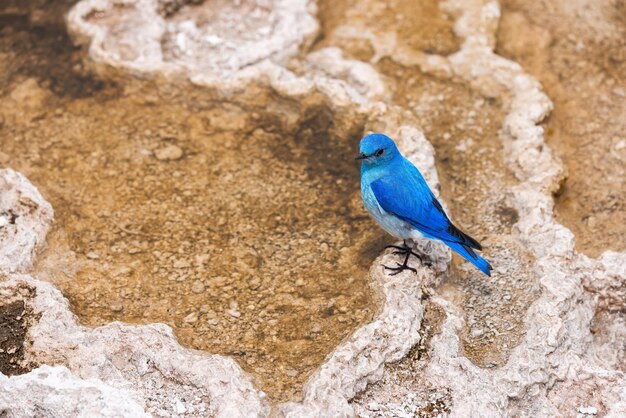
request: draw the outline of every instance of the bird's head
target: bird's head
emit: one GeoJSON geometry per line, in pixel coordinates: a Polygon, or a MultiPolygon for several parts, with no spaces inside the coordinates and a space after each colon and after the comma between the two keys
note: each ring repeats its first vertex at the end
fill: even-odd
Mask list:
{"type": "Polygon", "coordinates": [[[400,153],[392,139],[385,135],[380,133],[373,133],[362,138],[360,142],[359,154],[356,158],[356,160],[361,160],[368,166],[374,166],[386,164],[400,154],[400,153]]]}

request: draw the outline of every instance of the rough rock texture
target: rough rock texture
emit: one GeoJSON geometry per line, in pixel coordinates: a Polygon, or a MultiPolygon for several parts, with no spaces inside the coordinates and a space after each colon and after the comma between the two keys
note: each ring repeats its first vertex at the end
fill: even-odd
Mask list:
{"type": "Polygon", "coordinates": [[[88,45],[90,57],[99,64],[138,73],[165,74],[183,73],[200,78],[206,83],[224,83],[227,79],[234,84],[244,81],[248,73],[256,77],[255,64],[265,61],[282,61],[298,52],[300,47],[311,41],[319,28],[312,14],[316,11],[313,4],[305,0],[247,1],[243,2],[213,1],[197,5],[190,1],[125,0],[121,1],[101,0],[80,1],[68,15],[68,29],[77,42],[88,45]]]}
{"type": "Polygon", "coordinates": [[[0,374],[0,384],[3,388],[0,392],[0,409],[6,417],[24,417],[28,416],[47,417],[65,416],[70,417],[91,417],[95,416],[108,417],[150,417],[138,403],[134,402],[127,392],[107,385],[96,379],[80,379],[73,375],[64,367],[52,367],[44,365],[27,375],[12,378],[8,378],[0,374]]]}
{"type": "MultiPolygon", "coordinates": [[[[562,166],[545,144],[541,124],[553,106],[537,82],[518,65],[493,53],[500,10],[496,1],[451,0],[441,5],[456,19],[455,32],[463,41],[461,49],[448,56],[414,52],[389,37],[387,43],[378,43],[374,32],[361,35],[374,43],[374,63],[385,55],[406,66],[415,65],[437,78],[460,80],[486,97],[499,100],[506,112],[500,135],[505,151],[506,163],[517,179],[513,202],[519,216],[511,235],[511,245],[525,246],[532,256],[531,268],[539,280],[540,294],[525,313],[523,337],[501,368],[481,368],[466,356],[459,336],[467,319],[453,291],[439,283],[450,262],[450,253],[437,245],[419,244],[434,262],[434,268],[388,277],[381,267],[391,255],[379,257],[371,269],[373,287],[381,301],[381,309],[372,322],[358,329],[329,355],[305,386],[303,400],[275,406],[274,413],[287,416],[394,416],[444,413],[450,416],[568,416],[601,414],[614,417],[626,415],[624,327],[616,313],[624,310],[625,253],[607,252],[595,260],[575,252],[573,234],[555,221],[553,196],[564,176],[562,166]],[[407,365],[403,359],[418,342],[418,360],[407,365]],[[394,379],[402,371],[410,377],[394,379]]],[[[215,22],[211,24],[187,19],[195,11],[202,15],[202,6],[172,2],[87,0],[79,3],[69,16],[69,28],[76,40],[88,48],[94,69],[103,76],[119,78],[127,73],[146,78],[188,82],[216,90],[218,95],[245,106],[256,92],[241,93],[252,85],[283,99],[297,100],[320,94],[333,115],[350,114],[362,131],[379,130],[399,139],[401,148],[421,168],[434,188],[439,187],[432,148],[415,125],[410,114],[388,102],[384,80],[370,64],[345,58],[339,48],[321,48],[286,70],[283,61],[309,42],[317,27],[310,15],[315,8],[303,2],[276,2],[263,18],[278,19],[280,31],[264,45],[265,25],[255,26],[253,39],[240,39],[215,22]],[[291,24],[304,18],[304,25],[291,24]]],[[[85,388],[94,388],[96,400],[129,398],[124,407],[138,407],[155,415],[268,416],[271,406],[232,359],[183,350],[169,328],[161,325],[131,326],[115,323],[89,330],[78,325],[62,295],[51,285],[26,275],[12,275],[1,285],[9,290],[21,286],[34,290],[34,296],[23,299],[40,319],[29,327],[26,359],[40,363],[61,364],[70,370],[41,368],[8,380],[0,392],[0,400],[10,395],[14,387],[51,389],[55,400],[67,380],[69,399],[85,388]]],[[[0,253],[39,227],[41,240],[51,219],[51,208],[34,217],[33,226],[0,243],[0,253]]],[[[58,413],[49,398],[21,400],[14,411],[28,411],[35,407],[58,413]]],[[[23,257],[3,268],[5,272],[21,271],[30,264],[38,241],[33,239],[23,257]]],[[[220,5],[226,21],[249,5],[220,5]]],[[[284,130],[293,130],[302,120],[296,118],[281,121],[284,130]]],[[[13,199],[4,211],[14,210],[20,201],[13,199]]],[[[108,409],[86,410],[104,415],[108,409]]]]}
{"type": "Polygon", "coordinates": [[[23,271],[29,267],[37,250],[45,243],[45,237],[53,218],[53,210],[49,203],[45,201],[36,188],[32,186],[24,176],[9,169],[1,169],[0,174],[0,273],[10,273],[23,271]]]}
{"type": "Polygon", "coordinates": [[[233,360],[219,356],[211,356],[182,348],[177,342],[169,327],[158,324],[147,326],[133,326],[116,323],[94,329],[85,328],[78,325],[63,296],[49,284],[35,280],[28,276],[16,276],[13,280],[24,282],[36,289],[36,297],[31,301],[34,314],[41,316],[36,324],[30,328],[29,334],[32,344],[27,354],[41,363],[65,365],[80,378],[99,378],[111,386],[127,389],[146,410],[154,415],[187,413],[201,415],[236,416],[265,415],[267,407],[262,395],[253,388],[250,381],[233,360]],[[60,342],[59,335],[65,336],[60,342]],[[167,392],[166,398],[160,395],[167,392]]]}

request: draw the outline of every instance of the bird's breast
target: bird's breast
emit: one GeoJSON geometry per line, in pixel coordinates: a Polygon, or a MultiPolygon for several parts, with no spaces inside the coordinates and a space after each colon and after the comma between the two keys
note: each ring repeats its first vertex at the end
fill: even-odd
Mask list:
{"type": "Polygon", "coordinates": [[[362,197],[365,207],[378,224],[390,234],[399,238],[414,238],[416,231],[410,224],[402,220],[394,215],[387,212],[380,206],[375,196],[369,183],[362,182],[361,187],[362,197]]]}

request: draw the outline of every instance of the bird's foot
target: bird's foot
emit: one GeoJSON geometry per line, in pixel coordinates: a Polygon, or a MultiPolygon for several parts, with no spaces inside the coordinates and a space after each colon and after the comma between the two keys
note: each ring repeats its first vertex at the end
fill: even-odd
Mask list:
{"type": "Polygon", "coordinates": [[[384,248],[392,248],[396,250],[392,252],[392,253],[396,255],[406,255],[407,253],[412,255],[419,259],[421,257],[418,253],[414,252],[412,248],[407,246],[389,245],[384,248]]]}
{"type": "Polygon", "coordinates": [[[413,248],[405,244],[401,246],[395,245],[389,245],[384,248],[392,248],[396,250],[392,252],[395,255],[403,255],[407,256],[407,261],[411,254],[418,259],[423,266],[431,267],[432,263],[428,261],[425,261],[422,255],[414,251],[413,252],[413,248]]]}
{"type": "Polygon", "coordinates": [[[397,266],[395,267],[390,267],[386,265],[383,265],[384,268],[393,271],[392,273],[389,273],[389,275],[394,276],[400,273],[405,270],[409,270],[415,273],[417,273],[416,269],[409,266],[406,263],[402,264],[396,262],[397,266]]]}

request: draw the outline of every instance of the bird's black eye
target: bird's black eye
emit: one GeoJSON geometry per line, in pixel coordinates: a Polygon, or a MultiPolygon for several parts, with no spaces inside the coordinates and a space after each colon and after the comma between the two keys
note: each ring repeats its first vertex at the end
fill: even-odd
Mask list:
{"type": "Polygon", "coordinates": [[[377,156],[378,157],[383,155],[385,151],[385,149],[381,149],[383,148],[379,149],[375,152],[375,156],[377,156]]]}

